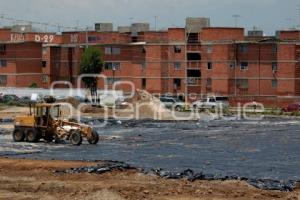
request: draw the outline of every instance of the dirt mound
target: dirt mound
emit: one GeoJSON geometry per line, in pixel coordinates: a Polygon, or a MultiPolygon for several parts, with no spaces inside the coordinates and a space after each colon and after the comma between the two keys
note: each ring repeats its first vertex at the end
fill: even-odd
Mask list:
{"type": "Polygon", "coordinates": [[[146,118],[160,120],[169,120],[173,119],[171,111],[165,108],[164,104],[157,98],[152,95],[146,91],[142,90],[137,90],[133,98],[127,100],[128,104],[129,105],[122,109],[108,109],[93,107],[89,105],[81,107],[81,112],[84,113],[91,113],[104,114],[106,111],[108,116],[115,114],[117,117],[126,118],[130,116],[134,118],[135,119],[144,119],[146,118]]]}
{"type": "Polygon", "coordinates": [[[71,104],[74,108],[78,108],[78,107],[80,103],[80,101],[72,97],[68,97],[68,98],[60,100],[57,100],[57,103],[67,103],[71,104]]]}
{"type": "Polygon", "coordinates": [[[144,90],[137,90],[135,96],[131,99],[129,101],[133,106],[135,113],[139,119],[146,118],[150,118],[160,120],[168,119],[172,119],[172,115],[170,110],[166,109],[164,105],[160,100],[144,90]]]}

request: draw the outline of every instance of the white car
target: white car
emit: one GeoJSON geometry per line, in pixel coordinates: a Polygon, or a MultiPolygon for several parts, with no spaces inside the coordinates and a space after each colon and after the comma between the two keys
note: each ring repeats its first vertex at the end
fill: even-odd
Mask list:
{"type": "Polygon", "coordinates": [[[209,109],[222,108],[220,109],[228,108],[229,106],[229,102],[227,97],[206,97],[208,98],[194,102],[192,105],[194,109],[209,109]]]}

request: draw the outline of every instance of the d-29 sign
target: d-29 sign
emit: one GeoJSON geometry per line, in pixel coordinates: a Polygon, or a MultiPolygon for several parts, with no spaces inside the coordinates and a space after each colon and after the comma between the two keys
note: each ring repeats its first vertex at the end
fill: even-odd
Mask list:
{"type": "Polygon", "coordinates": [[[55,37],[54,35],[50,35],[46,34],[44,35],[35,35],[35,42],[52,43],[55,37]]]}

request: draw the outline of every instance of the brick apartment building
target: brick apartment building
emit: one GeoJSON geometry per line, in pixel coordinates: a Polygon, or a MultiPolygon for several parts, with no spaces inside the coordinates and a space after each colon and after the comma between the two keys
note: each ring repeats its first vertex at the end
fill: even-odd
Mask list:
{"type": "MultiPolygon", "coordinates": [[[[79,71],[80,59],[87,45],[94,46],[102,50],[105,63],[103,72],[108,78],[108,83],[111,88],[114,81],[131,81],[137,89],[145,89],[152,93],[163,94],[167,93],[184,95],[187,89],[189,95],[198,97],[210,94],[229,96],[233,102],[261,101],[271,106],[277,106],[300,100],[300,30],[277,32],[277,37],[252,36],[245,36],[244,28],[216,27],[201,27],[194,30],[182,28],[170,28],[165,31],[154,31],[144,30],[136,32],[97,31],[79,32],[63,32],[62,34],[26,32],[26,33],[15,32],[9,29],[0,29],[0,87],[28,87],[34,84],[44,88],[49,88],[54,81],[69,81],[76,87],[79,71]]],[[[124,83],[116,88],[126,91],[130,90],[129,85],[124,83]]],[[[99,81],[99,88],[103,88],[103,81],[99,81]]]]}

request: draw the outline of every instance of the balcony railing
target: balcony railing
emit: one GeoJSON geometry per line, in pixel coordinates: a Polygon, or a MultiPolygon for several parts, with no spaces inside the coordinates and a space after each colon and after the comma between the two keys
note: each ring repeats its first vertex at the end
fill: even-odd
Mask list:
{"type": "Polygon", "coordinates": [[[194,69],[200,69],[201,66],[201,62],[199,61],[189,61],[187,64],[187,68],[194,69]]]}
{"type": "Polygon", "coordinates": [[[189,77],[187,78],[188,86],[200,86],[201,84],[201,78],[197,77],[189,77]]]}

